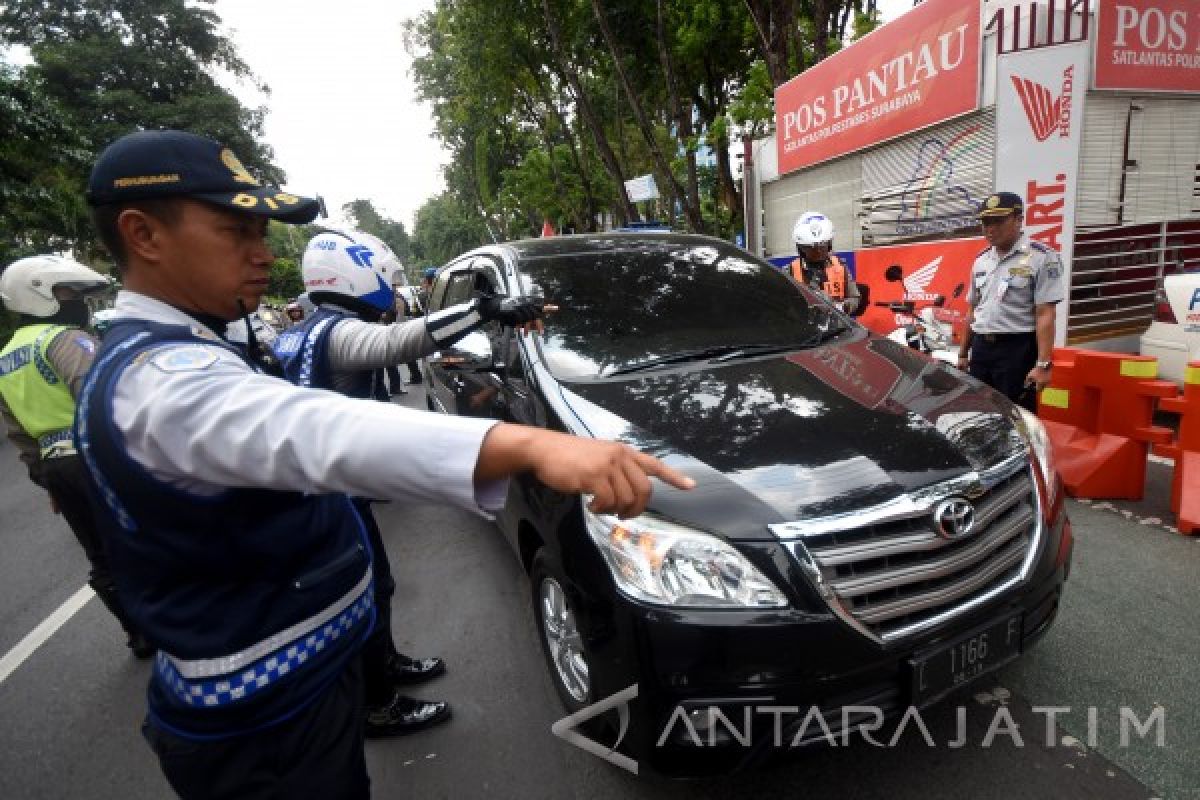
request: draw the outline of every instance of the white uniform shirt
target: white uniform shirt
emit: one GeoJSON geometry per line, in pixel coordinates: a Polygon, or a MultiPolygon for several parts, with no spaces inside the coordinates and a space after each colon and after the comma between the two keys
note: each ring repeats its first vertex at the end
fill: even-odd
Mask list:
{"type": "Polygon", "coordinates": [[[167,304],[135,292],[121,291],[115,305],[117,316],[185,326],[214,344],[174,343],[159,345],[140,355],[121,373],[113,400],[113,415],[130,457],[161,481],[193,493],[211,496],[233,486],[319,493],[334,492],[381,499],[407,498],[447,503],[483,514],[503,508],[508,480],[474,484],[473,475],[483,438],[496,421],[439,415],[372,400],[356,400],[328,391],[297,388],[279,379],[255,372],[201,323],[167,304]]]}

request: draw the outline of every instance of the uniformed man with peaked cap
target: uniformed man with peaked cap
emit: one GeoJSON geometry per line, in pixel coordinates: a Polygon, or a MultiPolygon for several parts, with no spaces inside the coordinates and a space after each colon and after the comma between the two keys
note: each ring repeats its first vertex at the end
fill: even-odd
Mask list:
{"type": "Polygon", "coordinates": [[[283,797],[362,798],[370,794],[363,750],[362,683],[358,648],[373,626],[372,552],[351,497],[423,498],[487,514],[503,506],[509,476],[527,472],[557,491],[593,495],[592,510],[626,517],[643,512],[651,492],[650,475],[683,489],[695,483],[656,459],[626,446],[481,419],[449,417],[292,385],[262,372],[244,349],[224,339],[225,324],[256,308],[267,287],[273,257],[265,241],[267,220],[307,223],[318,213],[315,201],[259,184],[227,147],[206,138],[179,131],[146,131],[123,137],[98,156],[87,193],[99,235],[120,266],[124,287],[116,301],[117,319],[107,332],[80,394],[74,439],[85,462],[100,524],[107,530],[118,588],[129,615],[159,651],[152,672],[145,732],[173,789],[184,798],[283,797]]]}
{"type": "Polygon", "coordinates": [[[1056,307],[1065,297],[1063,267],[1058,253],[1044,244],[1030,239],[1022,228],[1025,207],[1019,195],[1011,192],[998,192],[985,199],[978,210],[983,232],[990,246],[978,255],[971,270],[967,301],[969,305],[968,324],[959,355],[958,366],[1031,410],[1035,403],[1034,390],[1039,391],[1049,383],[1055,332],[1056,307]]]}

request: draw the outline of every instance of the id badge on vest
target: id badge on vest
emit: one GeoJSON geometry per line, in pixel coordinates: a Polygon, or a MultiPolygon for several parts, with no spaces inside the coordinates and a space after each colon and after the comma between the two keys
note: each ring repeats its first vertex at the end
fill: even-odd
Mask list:
{"type": "Polygon", "coordinates": [[[1010,279],[1006,277],[998,283],[996,296],[998,300],[1003,300],[1004,297],[1010,285],[1010,279]]]}

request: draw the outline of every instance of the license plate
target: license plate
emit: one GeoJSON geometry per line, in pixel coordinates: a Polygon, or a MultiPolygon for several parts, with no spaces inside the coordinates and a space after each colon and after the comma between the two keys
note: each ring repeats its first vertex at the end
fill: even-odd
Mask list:
{"type": "Polygon", "coordinates": [[[1022,629],[1022,617],[1018,613],[961,638],[930,653],[912,658],[912,706],[922,706],[963,685],[970,682],[1010,661],[1019,655],[1022,629]]]}

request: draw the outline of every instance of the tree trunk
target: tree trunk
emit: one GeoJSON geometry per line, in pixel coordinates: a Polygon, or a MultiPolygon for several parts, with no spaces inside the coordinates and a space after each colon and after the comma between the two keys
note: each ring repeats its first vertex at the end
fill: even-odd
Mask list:
{"type": "Polygon", "coordinates": [[[618,199],[617,210],[622,222],[638,219],[637,213],[626,193],[623,174],[597,116],[584,91],[578,72],[566,56],[562,43],[560,30],[549,0],[542,0],[543,13],[558,67],[566,79],[572,90],[580,116],[584,121],[592,135],[598,155],[615,182],[618,199]]]}
{"type": "MultiPolygon", "coordinates": [[[[681,196],[685,192],[671,170],[669,161],[665,157],[655,137],[653,128],[648,120],[624,68],[620,54],[605,15],[601,0],[592,0],[592,7],[602,35],[611,54],[618,77],[629,101],[631,109],[656,165],[671,185],[675,194],[681,196]]],[[[684,207],[689,224],[694,231],[702,230],[703,222],[694,209],[684,207]]]]}
{"type": "MultiPolygon", "coordinates": [[[[682,200],[683,207],[690,209],[697,219],[703,220],[698,190],[698,183],[695,152],[690,142],[694,132],[691,109],[683,106],[678,88],[666,39],[666,24],[664,8],[664,0],[656,0],[657,12],[657,32],[659,53],[664,71],[672,113],[675,118],[678,132],[677,136],[684,144],[687,175],[687,188],[682,200]]],[[[705,233],[702,227],[695,230],[700,233],[705,233]]],[[[674,203],[670,208],[673,219],[674,203]]]]}
{"type": "Polygon", "coordinates": [[[573,131],[558,105],[552,91],[543,84],[538,65],[534,64],[527,60],[526,65],[528,72],[541,100],[552,111],[562,133],[562,141],[568,146],[573,166],[580,179],[584,195],[586,222],[579,228],[580,232],[587,232],[596,230],[597,201],[591,179],[582,159],[573,131]]]}

